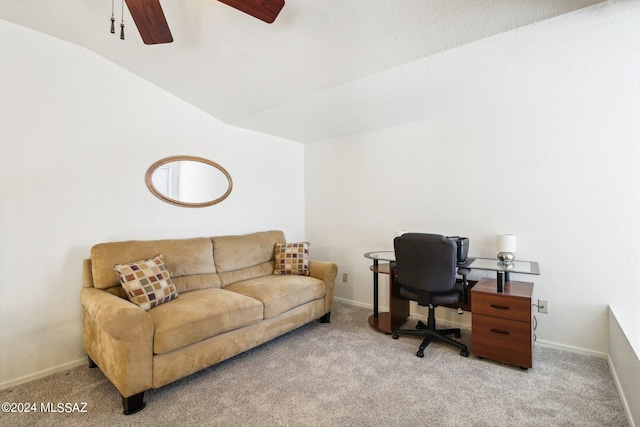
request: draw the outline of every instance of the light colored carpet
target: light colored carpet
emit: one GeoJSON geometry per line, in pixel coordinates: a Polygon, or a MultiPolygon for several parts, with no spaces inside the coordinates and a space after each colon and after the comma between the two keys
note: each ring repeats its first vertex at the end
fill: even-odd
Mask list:
{"type": "MultiPolygon", "coordinates": [[[[534,367],[526,370],[470,356],[461,358],[457,349],[440,343],[431,343],[422,359],[414,356],[421,339],[401,336],[399,341],[371,329],[367,322],[369,310],[336,301],[331,324],[312,323],[264,345],[157,390],[149,390],[144,398],[148,406],[138,414],[123,416],[120,395],[99,370],[79,367],[0,392],[0,402],[36,402],[39,412],[16,414],[0,413],[0,424],[8,426],[146,426],[402,426],[628,426],[627,421],[606,360],[538,346],[534,350],[534,367]],[[41,413],[40,403],[87,402],[86,413],[41,413]]],[[[463,331],[462,341],[470,346],[470,331],[463,331]]]]}

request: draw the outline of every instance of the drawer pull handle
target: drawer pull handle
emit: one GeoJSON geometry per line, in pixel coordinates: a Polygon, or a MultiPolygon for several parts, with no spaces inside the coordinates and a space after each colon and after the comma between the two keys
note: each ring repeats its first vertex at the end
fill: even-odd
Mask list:
{"type": "Polygon", "coordinates": [[[511,308],[509,307],[501,306],[493,304],[489,305],[493,308],[503,310],[508,310],[511,308]]]}
{"type": "Polygon", "coordinates": [[[491,331],[495,333],[506,335],[509,335],[510,333],[510,332],[502,330],[494,329],[492,327],[491,331]]]}

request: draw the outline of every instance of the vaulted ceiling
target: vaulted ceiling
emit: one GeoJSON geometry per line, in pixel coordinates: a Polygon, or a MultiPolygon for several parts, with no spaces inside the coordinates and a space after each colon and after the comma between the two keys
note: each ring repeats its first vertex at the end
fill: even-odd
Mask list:
{"type": "MultiPolygon", "coordinates": [[[[111,0],[0,0],[0,18],[82,46],[125,68],[228,124],[240,126],[302,142],[310,142],[398,123],[411,118],[411,107],[395,99],[396,93],[411,92],[417,78],[431,83],[416,88],[426,109],[435,109],[444,95],[435,93],[444,80],[474,66],[473,62],[464,65],[444,59],[448,52],[488,38],[597,4],[603,0],[288,0],[274,24],[267,24],[215,0],[161,0],[174,40],[172,44],[144,45],[124,5],[125,41],[109,32],[112,4],[111,0]],[[376,105],[388,104],[406,118],[384,119],[393,112],[376,112],[376,105]]],[[[115,0],[115,15],[118,25],[123,15],[121,0],[115,0]]],[[[457,98],[453,84],[449,86],[448,97],[457,98]]]]}

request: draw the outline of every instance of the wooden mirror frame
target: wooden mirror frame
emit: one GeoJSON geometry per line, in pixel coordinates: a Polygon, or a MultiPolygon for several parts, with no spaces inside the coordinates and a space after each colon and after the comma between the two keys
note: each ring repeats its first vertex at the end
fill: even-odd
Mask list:
{"type": "Polygon", "coordinates": [[[195,208],[211,206],[221,202],[228,197],[232,190],[233,184],[230,174],[220,165],[210,160],[203,158],[194,156],[178,155],[164,158],[151,165],[147,171],[145,179],[146,185],[153,195],[167,203],[178,206],[195,208]],[[161,166],[175,161],[190,161],[203,163],[211,166],[217,169],[224,174],[228,182],[228,188],[224,194],[220,197],[210,201],[194,203],[195,202],[183,202],[166,196],[158,191],[153,184],[152,178],[155,171],[161,166]]]}

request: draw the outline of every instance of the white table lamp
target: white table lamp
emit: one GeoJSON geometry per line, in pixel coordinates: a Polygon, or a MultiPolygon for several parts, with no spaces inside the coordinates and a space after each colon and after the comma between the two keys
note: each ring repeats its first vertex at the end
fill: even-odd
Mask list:
{"type": "Polygon", "coordinates": [[[505,263],[511,263],[514,259],[514,252],[516,252],[517,247],[515,234],[506,234],[502,235],[496,235],[496,247],[498,252],[497,257],[499,260],[505,263]]]}

